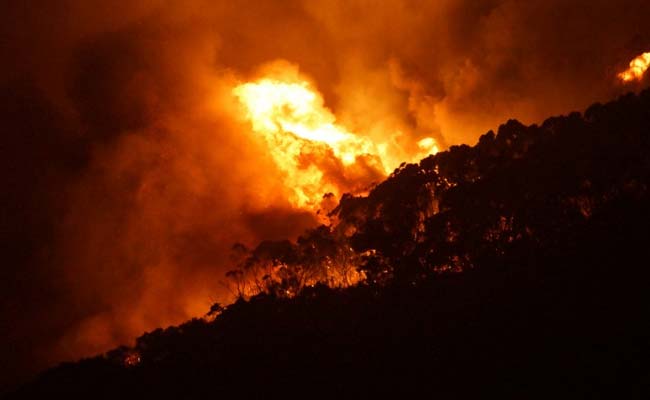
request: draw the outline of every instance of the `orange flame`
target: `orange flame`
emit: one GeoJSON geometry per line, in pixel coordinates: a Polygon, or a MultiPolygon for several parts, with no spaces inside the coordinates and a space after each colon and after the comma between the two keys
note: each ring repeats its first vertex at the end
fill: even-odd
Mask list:
{"type": "Polygon", "coordinates": [[[296,83],[292,83],[269,79],[262,79],[257,82],[244,84],[235,88],[234,93],[246,106],[255,131],[263,133],[267,136],[282,133],[290,133],[301,139],[327,144],[342,161],[347,165],[354,163],[356,156],[371,152],[373,148],[372,143],[348,132],[343,128],[335,124],[335,117],[329,110],[324,107],[322,97],[310,88],[306,81],[296,83]]]}
{"type": "Polygon", "coordinates": [[[629,82],[635,80],[640,80],[643,76],[646,71],[650,66],[650,52],[645,52],[632,60],[629,64],[629,68],[626,70],[618,74],[618,77],[624,82],[629,82]]]}
{"type": "MultiPolygon", "coordinates": [[[[285,175],[285,185],[293,191],[290,201],[295,207],[316,209],[325,193],[340,195],[342,190],[350,191],[350,187],[340,187],[340,182],[336,183],[326,178],[326,172],[318,161],[333,156],[344,175],[351,175],[358,163],[371,164],[372,168],[385,176],[397,165],[390,165],[386,152],[387,144],[373,142],[369,138],[352,133],[336,122],[336,117],[324,104],[323,98],[307,80],[298,77],[286,78],[264,77],[255,81],[240,84],[233,89],[233,94],[242,104],[253,131],[264,136],[270,152],[276,164],[285,175]]],[[[424,138],[417,143],[418,151],[413,160],[439,151],[434,138],[424,138]]]]}

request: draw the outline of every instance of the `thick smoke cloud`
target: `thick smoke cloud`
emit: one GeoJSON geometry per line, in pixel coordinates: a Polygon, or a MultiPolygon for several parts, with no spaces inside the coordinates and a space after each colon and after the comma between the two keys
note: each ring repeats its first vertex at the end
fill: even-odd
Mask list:
{"type": "Polygon", "coordinates": [[[230,2],[145,0],[130,2],[69,0],[60,2],[16,2],[4,11],[0,28],[0,106],[2,111],[1,210],[0,230],[4,247],[1,298],[3,357],[8,363],[7,382],[51,363],[103,351],[158,326],[177,323],[207,311],[210,302],[226,296],[218,282],[227,268],[230,245],[237,241],[253,244],[262,239],[292,237],[317,222],[313,215],[290,207],[281,177],[262,141],[241,117],[229,90],[236,81],[254,77],[260,65],[280,59],[296,65],[314,81],[341,124],[355,132],[395,143],[395,163],[414,153],[418,137],[433,135],[442,146],[475,142],[479,135],[510,117],[533,123],[549,115],[580,109],[637,87],[620,85],[614,77],[634,55],[650,48],[650,5],[645,1],[438,1],[428,4],[412,1],[234,1],[230,2]]]}

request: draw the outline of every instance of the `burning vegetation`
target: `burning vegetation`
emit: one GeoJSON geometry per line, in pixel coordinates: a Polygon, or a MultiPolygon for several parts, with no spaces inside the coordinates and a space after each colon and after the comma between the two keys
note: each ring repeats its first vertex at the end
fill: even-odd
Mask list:
{"type": "Polygon", "coordinates": [[[618,74],[618,77],[624,82],[628,82],[641,80],[647,70],[650,66],[650,52],[645,52],[631,60],[628,69],[618,74]]]}
{"type": "MultiPolygon", "coordinates": [[[[244,107],[246,119],[250,121],[252,129],[255,133],[262,135],[277,166],[284,173],[284,185],[292,191],[289,201],[296,207],[314,211],[319,210],[324,194],[332,193],[336,199],[345,192],[355,195],[366,193],[371,184],[384,177],[397,166],[389,155],[392,149],[390,142],[376,142],[368,137],[351,132],[337,122],[335,116],[325,105],[322,97],[308,80],[298,74],[298,68],[278,62],[273,69],[275,76],[264,76],[252,82],[243,83],[233,88],[233,93],[244,107]]],[[[429,154],[435,154],[439,149],[433,137],[424,137],[417,141],[417,149],[405,160],[399,161],[413,162],[429,154]]],[[[400,132],[385,132],[382,136],[386,141],[400,132]]]]}

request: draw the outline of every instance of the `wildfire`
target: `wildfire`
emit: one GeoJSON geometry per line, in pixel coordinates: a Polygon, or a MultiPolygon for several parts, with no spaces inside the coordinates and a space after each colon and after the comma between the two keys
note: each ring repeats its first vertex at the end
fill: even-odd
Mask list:
{"type": "Polygon", "coordinates": [[[650,66],[650,52],[645,52],[632,60],[629,64],[629,68],[626,70],[618,74],[618,77],[624,82],[629,82],[633,80],[640,80],[643,76],[645,72],[650,66]]]}
{"type": "MultiPolygon", "coordinates": [[[[385,143],[375,143],[368,138],[351,132],[337,122],[335,116],[324,104],[323,97],[307,80],[294,76],[289,78],[264,77],[255,81],[240,84],[233,89],[233,94],[242,104],[253,131],[262,135],[268,144],[269,151],[278,167],[285,175],[285,185],[293,191],[290,201],[295,207],[317,209],[325,193],[332,193],[338,196],[345,190],[354,192],[352,181],[361,173],[370,169],[385,177],[397,165],[389,165],[385,143]],[[333,164],[338,168],[339,179],[327,179],[333,164]]],[[[435,140],[431,138],[425,138],[418,142],[417,157],[438,151],[435,140]]]]}
{"type": "Polygon", "coordinates": [[[276,140],[278,135],[284,135],[291,133],[300,139],[327,144],[333,151],[335,155],[347,165],[354,164],[356,156],[371,153],[373,149],[372,143],[348,132],[343,128],[335,124],[335,117],[329,110],[324,107],[322,97],[310,87],[307,81],[292,83],[269,79],[263,79],[257,82],[244,84],[235,88],[234,93],[246,106],[255,131],[265,134],[266,138],[276,140]]]}
{"type": "Polygon", "coordinates": [[[434,154],[438,152],[439,150],[437,144],[434,139],[430,137],[426,137],[426,138],[421,139],[417,144],[420,149],[426,154],[434,154]]]}

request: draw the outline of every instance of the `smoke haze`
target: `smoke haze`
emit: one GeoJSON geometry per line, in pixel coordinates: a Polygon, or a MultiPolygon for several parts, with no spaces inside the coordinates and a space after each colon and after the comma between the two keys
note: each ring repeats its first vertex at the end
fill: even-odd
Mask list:
{"type": "MultiPolygon", "coordinates": [[[[264,239],[294,237],[319,222],[313,211],[297,208],[288,201],[292,188],[288,187],[263,138],[253,132],[231,92],[235,85],[258,77],[267,65],[288,65],[314,84],[339,122],[350,131],[388,145],[392,168],[418,154],[417,141],[426,136],[433,137],[442,149],[459,142],[473,144],[481,134],[512,117],[529,124],[637,89],[648,82],[620,84],[615,76],[633,57],[650,48],[650,4],[646,1],[480,1],[450,0],[430,2],[400,1],[184,1],[141,0],[133,1],[19,1],[5,7],[0,28],[0,107],[2,111],[1,210],[0,229],[5,257],[1,273],[2,353],[8,368],[7,383],[55,362],[87,356],[130,341],[145,331],[204,315],[213,301],[227,301],[230,295],[219,283],[229,266],[229,251],[235,241],[252,245],[264,239]]],[[[355,184],[371,184],[382,177],[366,165],[367,174],[355,175],[355,184]]],[[[344,182],[340,166],[329,164],[328,179],[344,182]]]]}

